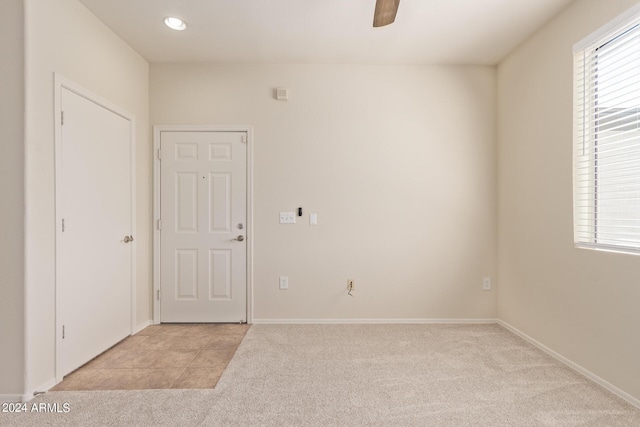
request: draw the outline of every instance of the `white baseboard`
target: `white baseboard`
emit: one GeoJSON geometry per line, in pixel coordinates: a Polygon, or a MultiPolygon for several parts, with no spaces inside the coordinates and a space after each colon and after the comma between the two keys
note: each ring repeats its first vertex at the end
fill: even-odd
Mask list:
{"type": "Polygon", "coordinates": [[[498,320],[497,323],[549,355],[594,382],[636,407],[640,409],[640,400],[639,400],[610,383],[576,363],[558,353],[502,320],[498,320]]]}
{"type": "Polygon", "coordinates": [[[136,326],[132,334],[133,336],[147,327],[153,324],[153,321],[151,320],[147,320],[142,323],[136,326]]]}
{"type": "Polygon", "coordinates": [[[36,396],[35,393],[40,393],[49,391],[52,388],[57,384],[55,377],[37,387],[34,388],[21,396],[21,402],[28,402],[36,396]]]}
{"type": "MultiPolygon", "coordinates": [[[[55,386],[58,382],[54,378],[33,389],[22,395],[16,394],[10,394],[0,395],[0,402],[27,402],[35,397],[35,393],[46,392],[55,386]]],[[[141,324],[137,325],[133,333],[134,335],[153,323],[149,319],[141,324]]]]}
{"type": "Polygon", "coordinates": [[[496,319],[433,319],[417,318],[399,319],[398,318],[386,319],[375,318],[369,319],[328,319],[255,319],[251,320],[253,324],[494,324],[499,321],[496,319]]]}
{"type": "Polygon", "coordinates": [[[18,394],[0,394],[0,403],[17,403],[22,401],[22,395],[18,394]]]}

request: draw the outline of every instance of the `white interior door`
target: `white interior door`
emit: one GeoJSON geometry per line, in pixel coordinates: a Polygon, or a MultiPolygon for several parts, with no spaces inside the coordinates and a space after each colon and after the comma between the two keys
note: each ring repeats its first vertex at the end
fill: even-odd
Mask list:
{"type": "Polygon", "coordinates": [[[160,135],[161,161],[160,183],[161,247],[160,252],[161,322],[246,322],[247,274],[246,270],[247,254],[247,132],[197,131],[162,131],[160,135]]]}
{"type": "Polygon", "coordinates": [[[58,307],[60,311],[58,318],[64,329],[57,333],[62,334],[59,366],[64,376],[127,336],[131,334],[132,270],[133,243],[128,241],[132,233],[132,184],[131,121],[63,87],[61,91],[61,104],[64,120],[61,126],[61,138],[59,149],[57,196],[58,212],[58,307]]]}

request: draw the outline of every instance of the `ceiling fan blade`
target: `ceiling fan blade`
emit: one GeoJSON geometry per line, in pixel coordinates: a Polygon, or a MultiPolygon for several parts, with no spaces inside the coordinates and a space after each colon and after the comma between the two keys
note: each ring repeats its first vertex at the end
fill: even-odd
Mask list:
{"type": "Polygon", "coordinates": [[[397,12],[400,0],[377,0],[374,14],[373,27],[379,27],[388,25],[394,22],[397,12]]]}

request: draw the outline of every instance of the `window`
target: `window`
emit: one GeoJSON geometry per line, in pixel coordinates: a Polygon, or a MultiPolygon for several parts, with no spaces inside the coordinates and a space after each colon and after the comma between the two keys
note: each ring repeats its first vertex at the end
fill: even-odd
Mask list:
{"type": "Polygon", "coordinates": [[[574,51],[574,238],[576,246],[590,248],[640,253],[640,8],[636,8],[576,45],[574,51]]]}

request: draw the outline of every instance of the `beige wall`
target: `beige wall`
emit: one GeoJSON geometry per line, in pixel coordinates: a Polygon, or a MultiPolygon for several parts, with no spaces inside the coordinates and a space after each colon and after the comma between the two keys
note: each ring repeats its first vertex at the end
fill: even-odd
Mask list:
{"type": "MultiPolygon", "coordinates": [[[[254,182],[254,316],[255,320],[338,319],[477,319],[498,317],[633,396],[640,399],[640,339],[635,327],[640,324],[638,275],[640,258],[572,248],[571,106],[571,45],[635,3],[630,0],[577,0],[499,65],[497,74],[491,67],[299,65],[152,65],[149,78],[148,64],[75,0],[42,1],[26,0],[26,79],[23,86],[3,83],[0,121],[8,136],[0,148],[1,176],[0,195],[16,207],[2,212],[0,322],[16,326],[0,330],[0,346],[16,350],[0,352],[0,394],[19,394],[52,382],[54,375],[54,297],[53,74],[54,70],[137,116],[138,270],[137,322],[141,325],[150,319],[151,220],[151,156],[149,140],[149,99],[153,124],[250,124],[255,129],[254,182]],[[277,212],[293,210],[302,205],[306,216],[293,226],[278,225],[277,212]],[[23,338],[22,280],[26,262],[26,344],[23,338]],[[291,101],[284,103],[273,100],[274,87],[288,87],[291,101]],[[492,276],[498,292],[482,292],[481,277],[492,276]],[[346,278],[356,280],[355,299],[346,296],[346,278]],[[279,291],[277,277],[289,275],[290,291],[279,291]],[[307,213],[319,213],[319,227],[307,226],[307,213]],[[26,116],[20,113],[22,87],[26,87],[26,116]],[[26,346],[26,385],[22,378],[23,342],[26,346]],[[21,187],[23,157],[27,157],[25,190],[21,187]],[[23,225],[26,230],[25,258],[21,252],[23,225]]],[[[0,49],[6,59],[0,66],[0,75],[20,82],[23,69],[20,45],[22,0],[3,1],[2,12],[17,18],[1,30],[0,49]]]]}
{"type": "Polygon", "coordinates": [[[571,5],[501,63],[498,68],[499,164],[499,318],[636,398],[640,398],[640,336],[638,332],[640,291],[640,257],[582,250],[573,248],[572,216],[572,45],[635,4],[636,0],[578,0],[571,5]]]}
{"type": "Polygon", "coordinates": [[[150,235],[151,201],[150,166],[151,162],[148,117],[148,63],[116,36],[82,5],[76,0],[60,0],[54,1],[26,0],[26,166],[26,282],[27,392],[49,383],[54,379],[55,271],[54,150],[54,127],[53,106],[54,71],[135,115],[137,128],[137,237],[137,322],[142,325],[150,319],[150,286],[151,256],[150,235]]]}
{"type": "Polygon", "coordinates": [[[24,384],[23,374],[24,362],[24,194],[24,49],[23,0],[3,0],[0,4],[0,14],[3,18],[3,24],[0,28],[0,100],[0,128],[2,132],[0,146],[0,349],[0,401],[22,396],[24,384]]]}
{"type": "Polygon", "coordinates": [[[254,165],[254,291],[254,320],[295,319],[483,319],[496,317],[496,293],[482,291],[482,277],[496,275],[495,67],[300,65],[202,65],[152,64],[150,70],[151,124],[253,124],[255,133],[254,165]],[[292,211],[302,206],[306,215],[294,225],[278,225],[279,211],[292,211]],[[290,102],[273,100],[273,88],[289,88],[290,102]],[[346,279],[355,279],[355,299],[346,295],[346,279]],[[289,291],[278,290],[279,275],[289,276],[289,291]],[[318,213],[319,226],[308,226],[308,213],[318,213]]]}

